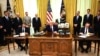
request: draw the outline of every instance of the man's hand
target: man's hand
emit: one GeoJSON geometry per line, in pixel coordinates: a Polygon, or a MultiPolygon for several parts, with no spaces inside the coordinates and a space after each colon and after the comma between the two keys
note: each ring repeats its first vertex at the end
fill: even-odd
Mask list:
{"type": "Polygon", "coordinates": [[[58,35],[60,34],[56,31],[52,32],[57,35],[58,35]]]}
{"type": "Polygon", "coordinates": [[[25,34],[25,35],[29,35],[26,31],[25,34]]]}
{"type": "Polygon", "coordinates": [[[78,34],[82,35],[84,33],[81,32],[78,34]]]}
{"type": "Polygon", "coordinates": [[[27,25],[26,25],[27,28],[31,27],[27,25]]]}
{"type": "Polygon", "coordinates": [[[21,27],[21,25],[17,26],[20,27],[21,27]]]}
{"type": "Polygon", "coordinates": [[[77,24],[74,24],[75,27],[77,27],[77,24]]]}
{"type": "Polygon", "coordinates": [[[0,29],[4,28],[2,27],[4,26],[0,26],[0,29]]]}
{"type": "Polygon", "coordinates": [[[4,29],[4,32],[6,32],[6,29],[4,29]]]}
{"type": "Polygon", "coordinates": [[[42,31],[40,33],[42,34],[46,32],[42,31]]]}

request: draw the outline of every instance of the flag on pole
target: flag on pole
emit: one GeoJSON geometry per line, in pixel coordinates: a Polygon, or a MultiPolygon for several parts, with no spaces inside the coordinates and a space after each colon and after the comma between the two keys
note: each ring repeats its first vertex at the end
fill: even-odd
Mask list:
{"type": "Polygon", "coordinates": [[[52,11],[50,3],[50,0],[48,0],[48,4],[47,11],[47,23],[51,22],[53,17],[52,15],[52,11]]]}
{"type": "Polygon", "coordinates": [[[64,8],[64,4],[63,0],[62,0],[61,5],[60,13],[62,13],[65,7],[64,8]]]}
{"type": "Polygon", "coordinates": [[[62,18],[66,19],[66,13],[64,3],[64,1],[62,0],[60,13],[62,16],[62,18]]]}
{"type": "Polygon", "coordinates": [[[9,0],[7,0],[7,9],[5,10],[10,11],[11,10],[11,6],[10,5],[9,0]]]}

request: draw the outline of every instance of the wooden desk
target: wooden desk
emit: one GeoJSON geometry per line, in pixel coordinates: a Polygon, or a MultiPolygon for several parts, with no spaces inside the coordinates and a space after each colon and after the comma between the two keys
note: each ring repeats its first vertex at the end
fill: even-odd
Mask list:
{"type": "Polygon", "coordinates": [[[99,38],[96,36],[92,36],[85,38],[81,38],[78,36],[73,36],[75,41],[75,56],[77,56],[77,41],[84,40],[89,40],[94,41],[98,41],[98,47],[97,52],[97,56],[99,56],[99,47],[100,43],[99,45],[100,39],[100,38],[99,38]]]}
{"type": "MultiPolygon", "coordinates": [[[[10,40],[14,41],[11,43],[13,43],[13,47],[15,51],[15,43],[14,45],[15,39],[25,40],[29,37],[27,36],[22,36],[24,37],[19,36],[19,37],[8,36],[7,38],[6,36],[7,41],[8,45],[7,43],[8,47],[8,51],[10,54],[10,44],[9,46],[10,40]]],[[[27,54],[27,50],[26,48],[26,52],[27,54]]]]}
{"type": "Polygon", "coordinates": [[[72,38],[70,37],[61,37],[63,38],[59,37],[46,37],[40,36],[42,37],[30,37],[29,40],[29,55],[32,56],[72,56],[72,38]]]}

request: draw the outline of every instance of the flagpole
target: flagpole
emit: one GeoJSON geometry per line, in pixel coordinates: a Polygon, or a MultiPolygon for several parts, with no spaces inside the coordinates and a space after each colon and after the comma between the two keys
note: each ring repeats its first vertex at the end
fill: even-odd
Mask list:
{"type": "Polygon", "coordinates": [[[7,9],[5,10],[10,11],[11,11],[11,8],[9,0],[5,0],[7,1],[7,9]]]}

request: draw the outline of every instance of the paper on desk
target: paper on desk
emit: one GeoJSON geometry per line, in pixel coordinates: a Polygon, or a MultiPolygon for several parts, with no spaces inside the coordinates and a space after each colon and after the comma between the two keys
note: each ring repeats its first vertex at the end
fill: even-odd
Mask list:
{"type": "Polygon", "coordinates": [[[19,37],[19,35],[13,35],[13,37],[19,37]]]}
{"type": "Polygon", "coordinates": [[[87,35],[80,35],[79,37],[83,38],[87,38],[87,35]]]}
{"type": "Polygon", "coordinates": [[[33,35],[44,35],[45,33],[41,31],[42,32],[38,32],[33,35]]]}
{"type": "Polygon", "coordinates": [[[65,33],[68,34],[70,34],[70,32],[65,33]]]}
{"type": "Polygon", "coordinates": [[[25,36],[25,33],[20,33],[20,36],[25,36]]]}

